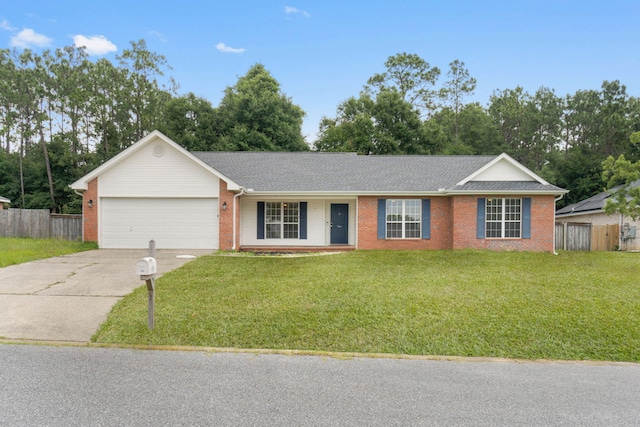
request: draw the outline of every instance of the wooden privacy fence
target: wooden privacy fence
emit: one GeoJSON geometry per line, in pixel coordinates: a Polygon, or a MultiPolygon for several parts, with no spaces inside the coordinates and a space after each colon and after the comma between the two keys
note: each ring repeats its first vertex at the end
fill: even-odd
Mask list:
{"type": "Polygon", "coordinates": [[[9,210],[0,210],[0,237],[19,237],[42,238],[57,238],[67,240],[82,240],[82,215],[78,214],[52,214],[46,209],[20,209],[10,208],[9,210]]]}
{"type": "Polygon", "coordinates": [[[554,244],[555,250],[563,250],[565,249],[564,238],[564,224],[562,223],[556,223],[555,226],[555,240],[554,244]]]}
{"type": "Polygon", "coordinates": [[[612,251],[618,249],[620,229],[618,224],[602,225],[593,225],[589,223],[556,223],[556,229],[555,248],[573,251],[612,251]]]}
{"type": "Polygon", "coordinates": [[[593,251],[611,251],[619,249],[619,244],[620,228],[619,224],[613,224],[611,225],[594,225],[592,228],[592,236],[591,238],[593,251]]]}

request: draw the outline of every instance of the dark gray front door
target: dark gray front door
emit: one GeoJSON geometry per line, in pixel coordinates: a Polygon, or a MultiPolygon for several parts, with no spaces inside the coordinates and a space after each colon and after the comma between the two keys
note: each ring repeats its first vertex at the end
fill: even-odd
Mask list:
{"type": "Polygon", "coordinates": [[[348,204],[331,204],[331,233],[330,244],[348,244],[348,204]]]}

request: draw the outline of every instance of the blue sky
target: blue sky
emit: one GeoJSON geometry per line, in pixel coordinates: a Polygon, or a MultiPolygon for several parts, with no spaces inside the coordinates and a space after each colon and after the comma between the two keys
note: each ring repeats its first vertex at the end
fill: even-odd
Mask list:
{"type": "Polygon", "coordinates": [[[463,61],[478,84],[472,100],[487,105],[494,90],[522,86],[532,94],[541,86],[551,87],[561,96],[583,89],[599,89],[604,80],[621,80],[630,95],[640,96],[640,0],[580,1],[471,1],[461,0],[375,1],[294,0],[288,1],[250,0],[233,2],[203,1],[83,1],[21,0],[4,2],[0,9],[0,47],[21,49],[28,47],[37,51],[79,43],[89,46],[93,59],[104,57],[112,59],[134,40],[145,39],[150,50],[165,56],[173,69],[170,73],[180,85],[179,94],[193,92],[217,106],[226,87],[231,86],[255,63],[261,62],[280,83],[283,91],[308,113],[302,129],[308,141],[314,140],[322,116],[334,117],[337,106],[348,97],[357,95],[371,75],[384,71],[384,62],[390,56],[401,52],[414,53],[441,69],[440,84],[445,81],[448,64],[455,59],[463,61]]]}

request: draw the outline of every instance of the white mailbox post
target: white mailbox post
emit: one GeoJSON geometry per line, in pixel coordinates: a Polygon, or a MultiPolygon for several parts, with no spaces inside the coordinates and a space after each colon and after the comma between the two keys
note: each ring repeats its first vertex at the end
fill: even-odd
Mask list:
{"type": "Polygon", "coordinates": [[[154,328],[155,279],[157,271],[157,262],[154,257],[155,253],[155,241],[151,240],[149,243],[149,256],[138,260],[136,264],[136,274],[140,275],[140,280],[145,280],[146,282],[148,293],[148,326],[150,330],[154,328]]]}

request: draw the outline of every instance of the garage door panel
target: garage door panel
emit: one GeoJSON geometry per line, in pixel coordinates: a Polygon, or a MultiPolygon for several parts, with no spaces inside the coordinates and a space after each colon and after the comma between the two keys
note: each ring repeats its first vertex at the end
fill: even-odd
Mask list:
{"type": "Polygon", "coordinates": [[[218,249],[218,223],[217,219],[218,203],[217,199],[140,199],[118,198],[103,198],[100,203],[101,209],[101,231],[100,246],[106,248],[146,248],[150,239],[156,240],[156,248],[177,249],[218,249]]]}

